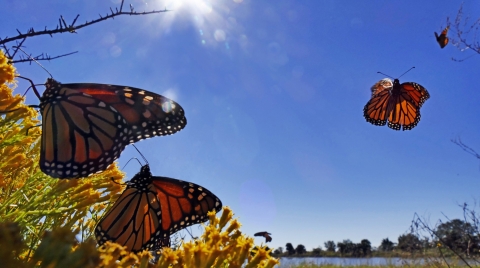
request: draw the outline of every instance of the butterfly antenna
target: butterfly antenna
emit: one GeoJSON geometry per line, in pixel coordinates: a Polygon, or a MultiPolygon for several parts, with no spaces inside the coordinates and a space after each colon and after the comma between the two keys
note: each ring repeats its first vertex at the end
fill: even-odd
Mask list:
{"type": "Polygon", "coordinates": [[[135,158],[132,158],[129,160],[127,162],[123,167],[122,169],[123,169],[127,166],[130,161],[134,159],[137,160],[141,167],[142,165],[142,163],[138,160],[140,159],[133,157],[135,158]]]}
{"type": "Polygon", "coordinates": [[[376,72],[382,74],[390,78],[394,79],[394,78],[381,72],[376,72]]]}
{"type": "Polygon", "coordinates": [[[407,73],[411,70],[415,68],[415,66],[412,67],[408,70],[398,77],[399,78],[403,76],[403,75],[407,73]]]}
{"type": "Polygon", "coordinates": [[[53,80],[53,77],[51,73],[41,64],[36,60],[28,54],[18,46],[14,46],[14,48],[16,48],[23,52],[28,57],[35,62],[50,75],[50,76],[53,80]]]}
{"type": "Polygon", "coordinates": [[[133,146],[141,156],[146,163],[148,166],[149,164],[149,163],[145,157],[144,156],[134,144],[132,144],[133,146]]]}

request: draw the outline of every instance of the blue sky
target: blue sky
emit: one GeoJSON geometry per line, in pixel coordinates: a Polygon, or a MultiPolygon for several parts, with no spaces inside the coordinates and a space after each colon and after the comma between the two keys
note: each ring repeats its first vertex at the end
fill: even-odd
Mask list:
{"type": "MultiPolygon", "coordinates": [[[[168,96],[180,103],[185,110],[188,123],[185,129],[175,135],[150,139],[136,143],[150,163],[154,174],[195,182],[211,190],[227,205],[231,207],[243,225],[242,230],[248,234],[266,230],[273,234],[270,247],[303,244],[310,250],[329,240],[340,241],[347,238],[356,243],[365,238],[377,247],[386,236],[394,241],[407,230],[415,213],[428,217],[433,223],[445,214],[452,218],[461,217],[460,204],[479,198],[480,176],[479,161],[449,141],[457,136],[480,153],[478,70],[480,59],[477,55],[461,63],[452,61],[452,57],[465,58],[474,52],[459,52],[452,44],[441,50],[435,40],[434,31],[440,32],[446,25],[447,15],[454,18],[462,1],[312,1],[192,0],[144,1],[130,1],[137,11],[168,8],[172,12],[136,17],[124,16],[81,29],[78,33],[36,37],[26,40],[25,49],[35,55],[42,53],[53,55],[79,51],[76,55],[43,63],[56,80],[65,83],[91,82],[133,86],[168,96]],[[363,108],[370,97],[370,87],[384,77],[378,71],[397,77],[412,66],[417,67],[401,78],[401,82],[413,81],[425,87],[432,97],[422,106],[420,123],[412,131],[397,131],[368,124],[363,117],[363,108]]],[[[16,36],[16,30],[54,28],[61,14],[69,22],[79,13],[79,22],[96,19],[120,1],[8,1],[0,11],[0,36],[16,36]]],[[[49,76],[37,65],[17,64],[18,72],[40,84],[49,76]]],[[[465,1],[464,12],[476,19],[480,14],[480,6],[473,1],[465,1]]],[[[121,166],[138,154],[130,145],[118,160],[121,166]]],[[[139,166],[132,162],[123,169],[129,178],[139,171],[139,166]]],[[[29,92],[26,103],[38,104],[36,97],[29,92]]],[[[23,93],[27,85],[20,81],[18,91],[23,93]]]]}

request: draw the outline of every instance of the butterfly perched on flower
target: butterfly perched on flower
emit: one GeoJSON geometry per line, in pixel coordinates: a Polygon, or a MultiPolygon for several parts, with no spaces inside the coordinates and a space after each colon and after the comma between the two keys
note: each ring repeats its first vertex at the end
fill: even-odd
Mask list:
{"type": "Polygon", "coordinates": [[[442,49],[448,44],[449,40],[449,37],[448,39],[447,35],[449,28],[449,26],[447,26],[441,33],[439,36],[436,32],[434,32],[436,39],[438,43],[442,49]]]}
{"type": "Polygon", "coordinates": [[[107,211],[96,227],[95,232],[97,241],[101,245],[107,241],[112,241],[127,247],[128,251],[137,252],[144,250],[158,250],[172,234],[191,225],[208,221],[207,212],[214,210],[218,213],[222,207],[222,203],[218,197],[204,187],[193,183],[165,177],[152,176],[149,165],[145,165],[127,184],[127,187],[109,211],[107,211]]]}
{"type": "Polygon", "coordinates": [[[398,79],[393,79],[384,78],[371,87],[372,94],[371,98],[365,106],[363,111],[366,121],[372,124],[382,126],[388,122],[388,127],[397,130],[410,130],[416,126],[420,120],[420,109],[423,104],[430,96],[427,90],[422,86],[413,82],[407,82],[400,84],[398,79]]]}
{"type": "Polygon", "coordinates": [[[184,128],[187,124],[183,108],[177,103],[163,96],[142,89],[124,86],[89,83],[78,83],[62,84],[51,78],[47,79],[45,91],[41,97],[30,79],[21,77],[30,81],[34,91],[40,100],[39,108],[42,115],[42,129],[40,163],[40,167],[43,172],[55,178],[80,178],[104,170],[119,157],[121,153],[128,144],[148,138],[173,134],[184,128]]]}

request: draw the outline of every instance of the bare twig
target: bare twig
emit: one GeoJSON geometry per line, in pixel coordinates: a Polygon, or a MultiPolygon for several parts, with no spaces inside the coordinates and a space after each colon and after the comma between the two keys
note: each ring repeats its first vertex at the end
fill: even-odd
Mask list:
{"type": "Polygon", "coordinates": [[[416,231],[417,233],[420,231],[425,231],[432,237],[434,237],[440,241],[442,245],[446,246],[447,248],[461,260],[465,263],[465,265],[471,268],[471,267],[467,260],[448,243],[441,237],[439,236],[435,230],[430,227],[428,223],[427,223],[423,220],[415,213],[414,219],[412,222],[412,226],[411,224],[412,231],[416,231]]]}
{"type": "Polygon", "coordinates": [[[48,61],[59,58],[71,55],[79,52],[77,51],[75,51],[70,53],[54,56],[44,55],[43,53],[38,56],[30,58],[26,58],[20,57],[20,59],[18,60],[13,60],[10,62],[15,63],[30,62],[34,61],[32,59],[36,60],[37,61],[48,61]]]}
{"type": "MultiPolygon", "coordinates": [[[[474,231],[475,231],[475,234],[479,234],[479,219],[476,214],[474,209],[471,209],[469,208],[467,203],[463,203],[465,204],[461,205],[463,211],[464,219],[465,222],[472,222],[472,226],[474,231]]],[[[470,235],[471,234],[467,232],[468,238],[472,241],[476,239],[470,235]]],[[[473,257],[473,261],[478,264],[480,263],[480,261],[474,258],[473,257]]],[[[476,206],[476,201],[474,206],[475,208],[476,206]]]]}
{"type": "Polygon", "coordinates": [[[455,139],[450,140],[454,143],[458,145],[461,149],[470,154],[476,157],[476,158],[480,159],[480,154],[479,154],[474,150],[470,147],[463,143],[459,137],[455,139]]]}
{"type": "MultiPolygon", "coordinates": [[[[478,40],[480,24],[480,18],[479,18],[470,24],[470,17],[464,15],[463,10],[463,2],[458,11],[454,22],[452,23],[450,22],[450,18],[447,18],[447,25],[451,26],[451,31],[455,32],[456,34],[450,38],[451,43],[456,47],[462,52],[469,49],[476,53],[472,55],[480,54],[480,43],[478,40]]],[[[473,56],[471,55],[464,59],[460,59],[452,58],[452,60],[461,62],[473,56]]]]}

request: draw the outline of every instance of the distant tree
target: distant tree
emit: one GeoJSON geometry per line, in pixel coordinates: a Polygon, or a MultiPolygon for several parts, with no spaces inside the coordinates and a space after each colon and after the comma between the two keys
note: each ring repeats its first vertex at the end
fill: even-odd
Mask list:
{"type": "Polygon", "coordinates": [[[417,250],[421,249],[422,242],[420,240],[416,235],[412,233],[407,233],[409,234],[401,235],[399,236],[398,241],[397,248],[403,251],[407,251],[411,253],[412,253],[417,250]]]}
{"type": "Polygon", "coordinates": [[[278,247],[274,252],[274,254],[283,254],[284,250],[283,252],[283,247],[278,247]]]}
{"type": "Polygon", "coordinates": [[[345,254],[346,249],[346,245],[342,242],[337,242],[337,245],[338,251],[341,255],[345,254]]]}
{"type": "Polygon", "coordinates": [[[349,253],[351,254],[355,253],[355,252],[357,248],[357,246],[352,242],[353,241],[349,239],[344,239],[346,240],[343,240],[344,245],[345,243],[345,253],[349,253]]]}
{"type": "Polygon", "coordinates": [[[395,248],[394,247],[395,244],[387,238],[386,238],[384,239],[383,239],[380,246],[379,245],[379,250],[382,251],[391,251],[395,248]]]}
{"type": "Polygon", "coordinates": [[[358,245],[357,243],[357,248],[359,248],[362,256],[366,256],[370,254],[372,250],[371,243],[368,239],[363,239],[358,245]]]}
{"type": "Polygon", "coordinates": [[[320,246],[316,248],[313,248],[312,250],[312,254],[317,256],[321,255],[322,249],[320,246]]]}
{"type": "Polygon", "coordinates": [[[338,251],[342,254],[340,255],[347,254],[353,254],[356,248],[355,244],[350,240],[348,239],[346,239],[341,242],[338,242],[337,245],[338,251]]]}
{"type": "Polygon", "coordinates": [[[333,252],[337,251],[336,250],[336,246],[334,241],[326,241],[324,244],[326,251],[333,252]]]}
{"type": "Polygon", "coordinates": [[[362,245],[359,243],[353,243],[348,250],[351,256],[357,257],[361,257],[364,256],[363,253],[362,249],[362,245]]]}
{"type": "Polygon", "coordinates": [[[295,250],[292,244],[291,243],[287,243],[286,245],[286,249],[285,250],[289,253],[287,254],[291,255],[295,254],[295,250]]]}
{"type": "Polygon", "coordinates": [[[436,228],[437,241],[453,250],[466,253],[468,257],[473,249],[478,249],[480,242],[478,236],[475,235],[475,230],[473,226],[468,222],[459,219],[455,219],[441,224],[436,228]]]}
{"type": "Polygon", "coordinates": [[[295,252],[300,255],[306,253],[306,249],[304,245],[300,244],[295,248],[295,252]]]}

